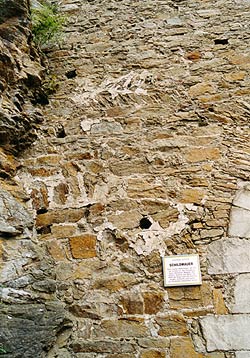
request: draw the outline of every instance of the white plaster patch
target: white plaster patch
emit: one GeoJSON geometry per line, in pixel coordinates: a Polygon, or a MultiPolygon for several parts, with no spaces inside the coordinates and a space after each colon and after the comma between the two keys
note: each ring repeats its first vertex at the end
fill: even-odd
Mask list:
{"type": "Polygon", "coordinates": [[[80,124],[81,125],[81,129],[85,132],[90,131],[92,126],[93,125],[97,123],[101,123],[99,122],[101,121],[88,118],[86,118],[82,120],[80,124]]]}

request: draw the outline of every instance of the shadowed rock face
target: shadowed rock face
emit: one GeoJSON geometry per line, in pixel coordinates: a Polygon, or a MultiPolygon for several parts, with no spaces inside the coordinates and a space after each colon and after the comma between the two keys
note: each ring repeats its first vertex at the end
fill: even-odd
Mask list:
{"type": "Polygon", "coordinates": [[[0,311],[1,329],[0,336],[1,348],[6,352],[3,357],[10,358],[16,358],[20,357],[31,358],[41,358],[47,356],[46,352],[51,348],[56,339],[57,334],[67,328],[68,322],[65,320],[63,308],[57,305],[31,304],[29,305],[1,305],[0,311]]]}
{"type": "Polygon", "coordinates": [[[30,19],[29,12],[29,0],[24,0],[12,1],[0,0],[0,99],[0,145],[9,150],[16,152],[30,144],[36,137],[34,130],[37,123],[41,121],[41,116],[35,107],[39,94],[39,88],[41,84],[41,71],[42,69],[35,51],[31,45],[30,19]]]}

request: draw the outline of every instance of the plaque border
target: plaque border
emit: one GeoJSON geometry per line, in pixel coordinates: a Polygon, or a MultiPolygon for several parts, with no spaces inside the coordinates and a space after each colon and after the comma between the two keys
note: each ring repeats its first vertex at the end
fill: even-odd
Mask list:
{"type": "Polygon", "coordinates": [[[202,284],[202,279],[200,267],[200,263],[199,254],[184,254],[180,255],[172,255],[164,256],[162,257],[163,269],[164,287],[172,287],[191,286],[197,286],[202,284]],[[166,265],[166,261],[169,257],[169,259],[173,258],[177,258],[180,257],[195,257],[196,261],[197,261],[197,265],[199,273],[198,281],[188,282],[181,281],[173,283],[168,283],[166,280],[167,275],[166,274],[166,269],[167,271],[166,265]]]}

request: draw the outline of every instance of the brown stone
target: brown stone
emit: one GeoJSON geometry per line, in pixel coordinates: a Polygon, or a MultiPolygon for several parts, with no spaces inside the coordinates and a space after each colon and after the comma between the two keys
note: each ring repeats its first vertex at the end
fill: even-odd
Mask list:
{"type": "Polygon", "coordinates": [[[172,338],[171,340],[170,351],[170,356],[174,358],[204,358],[202,354],[200,353],[195,352],[193,344],[190,338],[183,338],[185,337],[179,338],[180,337],[176,338],[172,338]]]}
{"type": "Polygon", "coordinates": [[[166,355],[163,351],[155,350],[146,350],[142,352],[139,357],[142,358],[165,358],[166,356],[166,355]]]}
{"type": "Polygon", "coordinates": [[[141,347],[146,348],[155,348],[166,349],[170,347],[170,339],[166,337],[159,337],[155,338],[149,337],[145,337],[147,338],[140,338],[138,341],[138,343],[141,347]]]}
{"type": "Polygon", "coordinates": [[[185,336],[188,334],[187,325],[184,319],[183,315],[176,313],[175,314],[171,314],[161,317],[157,317],[156,320],[157,323],[160,327],[158,334],[161,336],[185,336]]]}
{"type": "Polygon", "coordinates": [[[219,315],[223,315],[228,313],[228,309],[226,307],[222,293],[220,289],[214,289],[213,292],[213,298],[215,314],[219,315]]]}
{"type": "Polygon", "coordinates": [[[110,164],[110,168],[111,172],[115,175],[122,176],[128,176],[132,174],[145,174],[149,172],[149,167],[146,161],[144,160],[138,160],[134,159],[136,160],[130,160],[119,162],[121,161],[114,161],[110,164]]]}
{"type": "Polygon", "coordinates": [[[215,147],[210,147],[212,148],[199,148],[191,149],[185,153],[185,157],[187,161],[194,163],[195,162],[207,161],[214,160],[218,160],[220,157],[220,151],[219,149],[215,147]]]}
{"type": "Polygon", "coordinates": [[[144,307],[145,314],[151,314],[149,315],[155,314],[161,310],[163,306],[164,302],[164,292],[158,291],[159,292],[150,291],[149,292],[145,292],[143,293],[144,307]]]}
{"type": "Polygon", "coordinates": [[[49,154],[51,155],[41,156],[36,158],[36,162],[38,165],[45,164],[49,166],[58,166],[62,157],[62,156],[55,154],[49,154]]]}
{"type": "Polygon", "coordinates": [[[122,312],[125,314],[132,314],[130,315],[137,314],[143,314],[143,301],[141,295],[134,293],[133,293],[126,295],[122,296],[120,300],[120,304],[122,307],[122,312]]]}
{"type": "Polygon", "coordinates": [[[59,204],[65,204],[67,200],[67,197],[69,193],[69,188],[67,184],[65,183],[61,183],[56,186],[55,186],[54,190],[54,194],[53,198],[56,203],[59,204]]]}
{"type": "Polygon", "coordinates": [[[107,289],[110,291],[114,292],[119,291],[119,290],[124,288],[128,288],[134,285],[137,281],[137,280],[134,275],[128,274],[121,274],[121,275],[106,277],[99,278],[94,282],[93,287],[93,288],[100,289],[107,289]]]}
{"type": "Polygon", "coordinates": [[[93,332],[94,336],[98,337],[127,338],[132,337],[132,338],[139,337],[144,337],[149,335],[149,330],[145,324],[144,319],[138,318],[133,318],[135,319],[129,318],[131,319],[106,319],[102,321],[100,325],[96,326],[93,332]]]}
{"type": "Polygon", "coordinates": [[[190,52],[186,54],[186,58],[189,60],[194,61],[199,61],[197,60],[201,59],[201,53],[198,51],[192,51],[194,52],[190,52]]]}
{"type": "Polygon", "coordinates": [[[72,237],[69,240],[72,256],[73,258],[80,259],[84,259],[91,258],[96,256],[96,236],[91,234],[83,234],[83,235],[72,237]]]}
{"type": "Polygon", "coordinates": [[[49,208],[48,193],[47,188],[45,184],[41,182],[38,186],[37,184],[37,188],[32,189],[31,193],[32,203],[33,208],[37,211],[42,210],[47,210],[48,206],[49,208]]]}
{"type": "Polygon", "coordinates": [[[14,176],[17,168],[20,165],[15,157],[9,154],[4,153],[4,151],[1,147],[0,150],[0,169],[1,177],[8,177],[9,175],[14,176]]]}
{"type": "Polygon", "coordinates": [[[167,210],[162,211],[156,214],[152,215],[153,220],[159,222],[160,226],[163,228],[167,228],[170,224],[175,222],[178,220],[179,212],[177,209],[169,207],[169,209],[167,210]]]}
{"type": "Polygon", "coordinates": [[[127,189],[129,197],[136,199],[139,198],[145,198],[145,197],[154,199],[156,198],[161,199],[159,198],[166,199],[166,193],[165,189],[162,185],[157,183],[151,182],[141,179],[129,179],[128,182],[128,187],[127,189]]]}
{"type": "Polygon", "coordinates": [[[76,233],[77,227],[73,225],[61,224],[53,224],[51,227],[51,236],[52,236],[59,239],[64,238],[68,238],[75,235],[76,233]]]}
{"type": "Polygon", "coordinates": [[[142,218],[141,214],[137,211],[133,210],[135,211],[125,211],[116,215],[114,215],[108,216],[108,220],[117,228],[120,229],[130,229],[134,228],[139,227],[140,221],[141,217],[142,218]]]}
{"type": "Polygon", "coordinates": [[[41,167],[39,168],[27,168],[27,170],[31,175],[35,177],[35,176],[40,177],[47,177],[55,175],[57,173],[58,169],[55,168],[51,169],[41,167]]]}
{"type": "Polygon", "coordinates": [[[76,222],[80,220],[84,215],[85,213],[85,209],[64,209],[62,210],[58,210],[50,211],[46,213],[37,215],[36,221],[36,225],[38,228],[55,224],[71,222],[76,222]]]}
{"type": "Polygon", "coordinates": [[[237,71],[235,72],[229,73],[224,75],[224,77],[227,81],[232,82],[244,80],[245,76],[246,76],[246,72],[244,71],[237,71]]]}
{"type": "Polygon", "coordinates": [[[189,203],[200,204],[205,195],[204,191],[196,189],[185,189],[181,192],[180,201],[183,203],[189,203]]]}
{"type": "Polygon", "coordinates": [[[199,83],[190,87],[189,91],[189,95],[192,97],[197,97],[203,94],[208,93],[214,93],[215,91],[215,89],[212,84],[204,82],[200,83],[199,83]]]}
{"type": "Polygon", "coordinates": [[[51,240],[46,243],[46,245],[48,250],[50,254],[56,262],[57,261],[61,261],[65,259],[65,254],[62,248],[59,243],[55,240],[51,240]]]}

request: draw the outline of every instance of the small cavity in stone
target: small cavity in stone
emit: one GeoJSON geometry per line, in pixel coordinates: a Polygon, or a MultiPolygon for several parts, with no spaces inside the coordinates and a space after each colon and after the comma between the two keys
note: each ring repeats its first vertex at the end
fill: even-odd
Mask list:
{"type": "Polygon", "coordinates": [[[142,229],[146,229],[150,228],[152,224],[151,221],[147,218],[145,217],[141,219],[140,222],[140,228],[142,229]]]}

